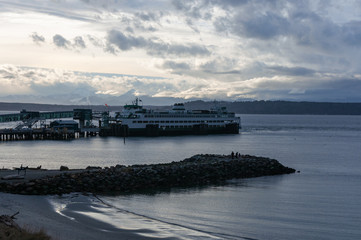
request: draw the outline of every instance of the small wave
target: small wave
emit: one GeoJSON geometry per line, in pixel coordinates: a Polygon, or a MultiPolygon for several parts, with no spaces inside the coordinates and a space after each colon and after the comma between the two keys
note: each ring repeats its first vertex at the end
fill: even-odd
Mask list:
{"type": "MultiPolygon", "coordinates": [[[[105,232],[111,229],[104,224],[108,224],[115,228],[133,232],[144,237],[168,239],[195,239],[199,240],[204,239],[222,239],[257,240],[257,239],[231,234],[207,231],[167,221],[144,215],[117,207],[97,196],[96,195],[86,196],[79,193],[72,193],[60,197],[56,196],[49,197],[48,200],[53,207],[55,212],[72,221],[82,222],[83,218],[78,216],[86,216],[95,220],[95,222],[103,222],[103,227],[100,227],[101,224],[96,224],[89,226],[100,231],[105,232]]],[[[85,222],[89,224],[89,220],[85,222]]]]}
{"type": "Polygon", "coordinates": [[[128,210],[122,209],[109,203],[102,199],[98,196],[94,195],[94,197],[107,206],[117,210],[118,211],[140,217],[144,219],[147,219],[151,221],[154,221],[175,227],[176,227],[200,233],[201,235],[197,234],[196,239],[203,239],[201,238],[210,239],[230,239],[249,240],[256,240],[258,239],[241,236],[232,235],[232,234],[221,233],[206,231],[200,229],[194,228],[180,224],[175,223],[167,221],[136,213],[128,210]],[[202,234],[207,234],[203,237],[202,234]]]}

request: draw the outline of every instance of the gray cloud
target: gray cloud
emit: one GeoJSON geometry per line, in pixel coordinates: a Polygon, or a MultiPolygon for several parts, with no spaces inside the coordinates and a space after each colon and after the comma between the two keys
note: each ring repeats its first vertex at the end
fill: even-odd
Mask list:
{"type": "Polygon", "coordinates": [[[109,31],[107,36],[107,40],[110,44],[114,44],[116,46],[120,49],[124,51],[129,50],[135,47],[138,48],[143,48],[147,45],[147,41],[142,37],[138,37],[128,36],[125,35],[121,32],[114,30],[110,30],[112,31],[109,31]]]}
{"type": "Polygon", "coordinates": [[[291,84],[280,82],[279,83],[275,82],[267,84],[266,83],[264,87],[255,89],[249,89],[248,94],[254,95],[256,99],[282,100],[305,101],[314,101],[337,102],[335,101],[344,102],[360,102],[360,97],[358,93],[361,91],[361,79],[334,79],[336,80],[328,81],[304,82],[301,87],[300,85],[296,86],[291,84]],[[273,87],[268,89],[267,85],[271,85],[273,87]]]}
{"type": "Polygon", "coordinates": [[[190,68],[189,64],[182,62],[169,61],[165,61],[162,66],[162,67],[166,69],[179,70],[189,70],[190,68]]]}
{"type": "Polygon", "coordinates": [[[66,48],[66,49],[71,45],[70,41],[69,41],[62,36],[58,34],[57,34],[53,36],[53,42],[57,47],[62,48],[66,48]]]}
{"type": "Polygon", "coordinates": [[[103,47],[103,43],[102,40],[91,35],[87,35],[86,37],[91,43],[92,44],[96,47],[103,47]]]}
{"type": "MultiPolygon", "coordinates": [[[[76,11],[80,9],[76,1],[69,2],[65,1],[50,1],[45,4],[39,4],[39,2],[30,0],[25,2],[21,0],[14,0],[10,1],[2,1],[2,11],[14,11],[15,8],[17,12],[23,13],[21,12],[36,12],[63,18],[88,22],[95,22],[94,16],[90,16],[86,15],[83,11],[76,11]]],[[[83,7],[84,10],[84,6],[83,7]]]]}
{"type": "MultiPolygon", "coordinates": [[[[61,35],[59,34],[57,34],[53,36],[53,42],[57,47],[67,49],[67,50],[84,49],[86,48],[86,44],[82,36],[77,36],[73,39],[73,43],[65,38],[61,35]]],[[[87,37],[91,43],[92,42],[94,46],[101,46],[99,42],[96,41],[98,40],[89,35],[87,37]]]]}
{"type": "Polygon", "coordinates": [[[211,15],[209,7],[213,7],[214,1],[205,0],[195,1],[177,0],[173,0],[172,3],[176,10],[179,11],[183,12],[186,16],[197,19],[210,19],[211,15]]]}
{"type": "Polygon", "coordinates": [[[265,40],[287,33],[290,25],[286,19],[275,14],[271,13],[268,13],[262,16],[256,17],[243,22],[239,20],[243,26],[243,30],[241,27],[241,33],[239,28],[235,26],[233,28],[234,31],[239,34],[244,34],[248,37],[253,38],[257,38],[265,40]]]}
{"type": "Polygon", "coordinates": [[[86,48],[86,45],[82,37],[80,36],[78,36],[74,38],[74,46],[80,48],[86,48]]]}
{"type": "Polygon", "coordinates": [[[177,44],[170,44],[162,42],[155,42],[151,41],[150,43],[149,41],[148,49],[147,53],[150,55],[161,56],[173,55],[178,56],[205,56],[210,54],[210,53],[206,47],[196,44],[183,44],[185,45],[177,44]]]}
{"type": "Polygon", "coordinates": [[[157,21],[159,18],[155,13],[151,12],[137,12],[139,13],[135,13],[135,16],[139,18],[144,21],[157,21]]]}
{"type": "Polygon", "coordinates": [[[108,31],[107,40],[109,46],[113,45],[121,50],[125,51],[129,50],[133,48],[141,48],[146,50],[149,55],[160,56],[174,55],[179,56],[202,56],[210,54],[207,48],[203,46],[195,44],[173,44],[165,43],[159,39],[146,39],[142,37],[137,37],[126,35],[119,31],[115,30],[108,31]]]}
{"type": "Polygon", "coordinates": [[[223,75],[235,74],[237,75],[242,73],[238,68],[239,68],[237,60],[235,59],[228,58],[224,57],[225,58],[220,58],[213,60],[207,62],[199,66],[199,70],[203,71],[203,72],[212,74],[223,75]]]}
{"type": "Polygon", "coordinates": [[[225,7],[237,7],[245,4],[249,2],[249,0],[224,0],[220,1],[213,1],[213,4],[217,4],[222,6],[225,7]]]}
{"type": "Polygon", "coordinates": [[[351,21],[353,22],[346,23],[346,24],[342,26],[342,34],[344,42],[352,46],[361,46],[361,21],[351,21]]]}
{"type": "Polygon", "coordinates": [[[114,44],[110,44],[109,41],[103,48],[104,52],[106,52],[110,53],[114,55],[117,55],[118,51],[119,52],[114,44]]]}
{"type": "Polygon", "coordinates": [[[314,70],[302,67],[293,67],[275,66],[268,66],[267,68],[273,71],[277,74],[291,76],[312,76],[314,75],[316,71],[314,70]]]}
{"type": "Polygon", "coordinates": [[[39,35],[35,32],[33,32],[30,36],[32,39],[34,43],[39,44],[43,43],[45,42],[45,38],[43,36],[39,35]]]}

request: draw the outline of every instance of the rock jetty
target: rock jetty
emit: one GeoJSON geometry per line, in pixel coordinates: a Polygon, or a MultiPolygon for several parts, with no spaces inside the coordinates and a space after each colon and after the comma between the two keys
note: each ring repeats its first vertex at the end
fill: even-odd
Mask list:
{"type": "Polygon", "coordinates": [[[230,179],[241,178],[248,178],[273,175],[295,173],[294,169],[286,167],[281,164],[276,160],[267,158],[247,155],[242,155],[237,158],[233,158],[229,155],[215,155],[204,154],[193,156],[182,161],[163,164],[139,165],[135,165],[129,166],[119,165],[103,168],[89,168],[79,172],[74,173],[68,172],[53,176],[48,176],[23,182],[14,183],[0,182],[0,191],[19,194],[35,195],[64,194],[74,192],[85,192],[101,194],[116,194],[129,193],[138,191],[164,189],[175,187],[185,187],[202,186],[212,184],[218,184],[230,179]]]}

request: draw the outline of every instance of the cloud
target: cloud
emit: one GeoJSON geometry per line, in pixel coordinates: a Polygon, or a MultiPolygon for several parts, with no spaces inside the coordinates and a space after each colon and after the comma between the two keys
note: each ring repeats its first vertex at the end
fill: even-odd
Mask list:
{"type": "Polygon", "coordinates": [[[312,76],[317,72],[314,70],[302,67],[294,67],[276,66],[268,66],[268,70],[269,69],[275,72],[275,74],[293,76],[312,76]]]}
{"type": "Polygon", "coordinates": [[[136,18],[137,17],[143,21],[157,21],[159,18],[155,13],[151,12],[137,12],[139,13],[135,13],[136,18]]]}
{"type": "Polygon", "coordinates": [[[78,36],[74,38],[74,47],[82,48],[86,48],[86,45],[82,37],[80,36],[78,36]]]}
{"type": "Polygon", "coordinates": [[[142,37],[138,37],[128,36],[124,35],[121,31],[112,30],[108,32],[107,39],[108,43],[113,44],[119,48],[119,49],[124,51],[129,50],[135,47],[136,48],[143,48],[147,45],[147,41],[142,37]]]}
{"type": "Polygon", "coordinates": [[[162,66],[162,67],[166,69],[179,70],[189,70],[190,68],[189,64],[182,62],[169,61],[165,61],[162,66]]]}
{"type": "Polygon", "coordinates": [[[70,41],[69,41],[62,36],[58,34],[57,34],[53,36],[53,42],[57,47],[62,48],[68,49],[69,48],[71,44],[70,41]]]}
{"type": "MultiPolygon", "coordinates": [[[[196,44],[188,44],[166,43],[158,39],[146,39],[143,37],[137,37],[125,34],[116,30],[112,30],[108,32],[106,40],[107,40],[107,45],[111,47],[113,45],[119,49],[123,51],[127,51],[136,48],[145,49],[148,54],[154,56],[165,56],[169,55],[182,56],[196,56],[209,55],[210,53],[206,47],[196,44]]],[[[110,51],[114,53],[114,47],[110,51]]]]}
{"type": "Polygon", "coordinates": [[[88,34],[87,36],[86,36],[89,41],[94,45],[92,46],[98,47],[102,47],[103,45],[103,44],[101,40],[102,39],[99,39],[93,36],[88,34]]]}
{"type": "Polygon", "coordinates": [[[2,87],[8,91],[15,87],[19,86],[22,92],[45,94],[56,89],[79,89],[74,94],[80,95],[80,87],[90,94],[119,96],[133,90],[137,94],[146,94],[150,96],[167,96],[193,98],[198,96],[228,99],[232,100],[240,97],[253,97],[258,99],[279,98],[310,99],[316,96],[316,92],[325,99],[327,93],[341,99],[337,89],[349,99],[358,98],[353,89],[358,89],[361,72],[360,60],[361,52],[361,29],[360,4],[350,1],[345,2],[316,0],[312,1],[227,0],[221,1],[210,0],[98,1],[93,0],[75,1],[51,1],[46,4],[39,1],[30,0],[26,2],[18,0],[8,1],[4,0],[0,12],[0,17],[5,21],[2,27],[10,35],[2,37],[0,46],[14,46],[18,52],[2,47],[2,62],[12,62],[21,65],[35,64],[46,67],[61,66],[65,68],[91,71],[106,72],[128,73],[141,75],[164,76],[165,79],[116,74],[109,76],[103,74],[67,72],[12,67],[1,70],[2,87]],[[39,47],[17,44],[24,42],[24,35],[30,42],[40,45],[42,57],[35,63],[19,55],[25,50],[35,54],[39,53],[39,47]],[[42,60],[50,56],[55,60],[50,63],[42,60]],[[51,45],[69,52],[54,50],[51,45]],[[137,66],[133,70],[127,66],[137,66]],[[347,91],[353,93],[347,97],[347,91]],[[20,80],[24,83],[21,87],[20,80]]]}
{"type": "MultiPolygon", "coordinates": [[[[82,36],[77,36],[73,39],[73,43],[65,38],[59,34],[57,34],[53,36],[53,42],[57,47],[62,48],[69,50],[80,49],[84,49],[86,48],[86,44],[82,36]]],[[[95,38],[88,35],[88,39],[95,45],[99,46],[100,45],[95,38]]]]}
{"type": "Polygon", "coordinates": [[[346,23],[346,24],[342,26],[342,34],[344,42],[352,46],[361,46],[361,21],[351,21],[353,22],[346,23]]]}
{"type": "Polygon", "coordinates": [[[35,32],[34,32],[29,36],[32,38],[33,42],[40,45],[40,44],[45,42],[45,38],[43,36],[39,35],[35,32]]]}
{"type": "MultiPolygon", "coordinates": [[[[46,101],[50,103],[84,103],[82,99],[87,99],[93,104],[101,104],[105,102],[118,105],[124,104],[119,99],[130,101],[133,95],[149,96],[149,105],[152,101],[151,98],[167,97],[169,102],[170,98],[185,99],[215,99],[233,101],[239,99],[250,98],[260,100],[303,100],[316,101],[317,99],[325,101],[360,101],[361,81],[361,75],[348,78],[340,78],[336,76],[327,81],[330,76],[322,76],[314,79],[301,76],[292,76],[288,75],[268,77],[261,77],[245,80],[232,81],[227,83],[214,79],[186,78],[182,76],[171,78],[151,78],[142,76],[113,74],[89,73],[48,69],[18,67],[11,65],[0,65],[0,86],[3,90],[0,96],[3,101],[10,94],[19,99],[46,101]]],[[[175,70],[188,69],[187,64],[180,62],[169,62],[164,63],[163,67],[170,67],[175,70]]],[[[284,68],[272,67],[278,70],[284,68]]],[[[292,73],[294,69],[286,70],[292,73]]]]}
{"type": "Polygon", "coordinates": [[[248,37],[253,38],[258,38],[264,40],[270,39],[287,33],[290,26],[289,25],[288,20],[282,17],[272,13],[267,13],[264,15],[258,16],[245,21],[240,20],[242,28],[237,27],[233,25],[233,31],[240,35],[244,34],[248,37]]]}
{"type": "Polygon", "coordinates": [[[212,1],[200,0],[202,1],[193,1],[177,0],[173,0],[172,3],[176,10],[179,11],[183,12],[186,16],[197,19],[209,19],[211,15],[209,11],[209,10],[213,3],[212,1]]]}
{"type": "Polygon", "coordinates": [[[50,1],[46,3],[42,3],[37,1],[31,0],[25,2],[21,0],[13,0],[9,1],[2,1],[2,11],[6,11],[20,13],[34,12],[39,13],[71,20],[86,22],[94,22],[94,15],[88,13],[94,10],[92,5],[88,5],[88,9],[84,4],[79,6],[79,1],[50,1]]]}

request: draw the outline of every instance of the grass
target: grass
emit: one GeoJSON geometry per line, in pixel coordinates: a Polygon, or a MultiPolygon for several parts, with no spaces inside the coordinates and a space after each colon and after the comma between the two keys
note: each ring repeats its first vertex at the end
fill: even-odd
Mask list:
{"type": "Polygon", "coordinates": [[[2,223],[0,223],[0,239],[3,240],[51,240],[51,237],[46,234],[43,230],[37,231],[33,231],[29,229],[21,229],[14,227],[8,226],[2,223]]]}

